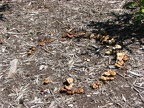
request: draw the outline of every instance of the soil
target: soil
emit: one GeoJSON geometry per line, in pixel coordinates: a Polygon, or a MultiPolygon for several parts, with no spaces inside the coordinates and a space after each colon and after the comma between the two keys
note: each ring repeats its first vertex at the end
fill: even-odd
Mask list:
{"type": "Polygon", "coordinates": [[[126,0],[6,0],[2,0],[0,8],[0,26],[1,30],[0,41],[0,45],[1,49],[0,54],[1,58],[0,67],[0,107],[3,108],[75,108],[143,108],[144,104],[144,27],[143,23],[139,24],[134,24],[132,21],[132,15],[130,10],[121,9],[126,0]],[[64,41],[62,41],[62,34],[72,31],[79,32],[83,32],[97,35],[99,34],[103,36],[109,35],[112,38],[116,38],[116,43],[112,44],[107,43],[103,43],[99,40],[93,38],[91,39],[86,35],[81,37],[75,36],[72,38],[68,38],[64,41]],[[108,50],[107,46],[112,47],[116,44],[121,45],[122,47],[121,51],[125,51],[128,56],[128,62],[127,60],[122,68],[117,68],[114,66],[115,62],[115,54],[107,55],[104,53],[108,50]],[[60,89],[68,77],[72,77],[74,81],[73,89],[82,88],[84,89],[84,93],[78,94],[68,95],[65,93],[60,93],[60,89]],[[89,86],[99,80],[100,76],[109,69],[114,70],[117,74],[113,81],[104,81],[103,84],[96,89],[93,89],[89,86]],[[54,39],[54,41],[46,42],[44,46],[39,45],[45,38],[50,39],[54,39]],[[32,46],[36,46],[37,49],[28,54],[28,52],[32,46]],[[51,81],[47,84],[44,84],[44,79],[47,78],[51,81]],[[19,63],[16,63],[17,59],[19,63]]]}

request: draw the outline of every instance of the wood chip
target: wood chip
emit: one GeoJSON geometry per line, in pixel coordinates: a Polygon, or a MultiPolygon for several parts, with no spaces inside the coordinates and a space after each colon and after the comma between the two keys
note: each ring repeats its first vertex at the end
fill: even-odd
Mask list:
{"type": "Polygon", "coordinates": [[[12,59],[14,60],[10,61],[10,68],[8,74],[8,78],[12,78],[17,72],[18,59],[12,59]]]}

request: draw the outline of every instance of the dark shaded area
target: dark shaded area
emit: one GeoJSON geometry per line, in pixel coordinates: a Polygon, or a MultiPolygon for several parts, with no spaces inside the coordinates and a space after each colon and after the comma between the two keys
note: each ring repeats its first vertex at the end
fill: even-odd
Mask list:
{"type": "MultiPolygon", "coordinates": [[[[11,7],[10,6],[9,4],[4,4],[0,6],[0,12],[2,12],[9,11],[11,7]]],[[[6,19],[3,14],[4,13],[0,13],[0,20],[2,21],[6,21],[6,19]]]]}
{"type": "Polygon", "coordinates": [[[0,19],[1,21],[5,21],[7,19],[2,15],[4,14],[0,14],[0,19]]]}
{"type": "MultiPolygon", "coordinates": [[[[141,41],[142,38],[144,38],[144,24],[132,23],[132,14],[125,14],[121,15],[113,13],[110,14],[116,18],[114,19],[112,19],[105,22],[98,22],[90,21],[87,25],[88,27],[92,27],[94,29],[93,32],[99,34],[106,35],[110,35],[112,37],[116,37],[117,43],[118,43],[126,48],[126,46],[131,44],[135,42],[137,39],[140,43],[141,46],[142,44],[143,46],[144,42],[141,41]],[[126,43],[122,43],[128,39],[132,41],[126,43]]],[[[127,50],[129,50],[128,48],[127,50]]]]}
{"type": "Polygon", "coordinates": [[[8,11],[10,9],[10,5],[8,4],[2,4],[4,5],[0,6],[0,12],[8,11]]]}

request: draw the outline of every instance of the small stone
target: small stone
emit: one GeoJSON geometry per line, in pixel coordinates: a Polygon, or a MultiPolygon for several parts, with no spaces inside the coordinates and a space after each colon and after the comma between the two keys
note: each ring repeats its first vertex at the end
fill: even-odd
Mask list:
{"type": "Polygon", "coordinates": [[[86,95],[87,97],[91,97],[91,95],[86,95]]]}
{"type": "Polygon", "coordinates": [[[86,58],[84,60],[88,62],[90,62],[90,59],[86,58]]]}
{"type": "Polygon", "coordinates": [[[115,67],[116,66],[112,65],[107,66],[111,69],[115,69],[115,67]]]}
{"type": "Polygon", "coordinates": [[[72,107],[73,107],[73,104],[70,104],[67,106],[72,107]]]}
{"type": "Polygon", "coordinates": [[[40,65],[39,69],[40,71],[47,68],[49,66],[44,65],[40,65]]]}
{"type": "Polygon", "coordinates": [[[4,47],[3,45],[1,48],[2,53],[4,53],[6,49],[5,45],[4,47]]]}

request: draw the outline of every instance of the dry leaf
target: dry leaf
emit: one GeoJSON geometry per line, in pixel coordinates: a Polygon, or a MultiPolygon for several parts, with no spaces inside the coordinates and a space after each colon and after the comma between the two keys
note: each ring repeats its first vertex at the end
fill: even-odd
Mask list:
{"type": "Polygon", "coordinates": [[[98,81],[94,84],[98,85],[98,86],[103,84],[103,82],[99,81],[98,81]]]}
{"type": "Polygon", "coordinates": [[[114,80],[114,77],[110,77],[102,76],[99,78],[104,81],[109,81],[114,80]]]}
{"type": "Polygon", "coordinates": [[[85,32],[78,32],[78,36],[82,36],[86,34],[85,32]]]}
{"type": "Polygon", "coordinates": [[[105,76],[109,76],[112,75],[108,72],[104,72],[103,75],[105,76]]]}
{"type": "Polygon", "coordinates": [[[127,61],[128,59],[127,54],[126,56],[126,52],[117,52],[116,56],[117,54],[117,59],[115,65],[116,66],[121,68],[124,63],[124,61],[127,61]]]}
{"type": "Polygon", "coordinates": [[[115,42],[117,41],[113,38],[111,39],[106,41],[106,43],[111,44],[117,43],[115,42]]]}
{"type": "Polygon", "coordinates": [[[111,76],[115,76],[116,74],[116,72],[112,70],[108,70],[108,72],[109,72],[111,76]]]}
{"type": "Polygon", "coordinates": [[[107,55],[108,55],[112,54],[112,50],[108,50],[104,53],[107,55]]]}
{"type": "Polygon", "coordinates": [[[108,79],[106,80],[110,81],[114,80],[114,77],[108,77],[108,79]]]}
{"type": "Polygon", "coordinates": [[[84,89],[82,88],[77,88],[79,89],[75,90],[75,93],[81,94],[79,93],[84,93],[84,89]]]}
{"type": "Polygon", "coordinates": [[[116,74],[116,72],[112,70],[108,70],[108,71],[103,73],[104,76],[109,76],[107,77],[111,76],[115,76],[116,74]]]}
{"type": "Polygon", "coordinates": [[[117,59],[116,64],[118,64],[122,66],[124,63],[124,62],[125,61],[121,60],[122,61],[118,60],[117,59]]]}
{"type": "Polygon", "coordinates": [[[76,92],[73,90],[68,90],[66,93],[69,95],[72,95],[76,92]]]}
{"type": "Polygon", "coordinates": [[[122,49],[122,46],[121,46],[117,44],[117,46],[116,44],[113,48],[114,50],[117,49],[122,49]]]}
{"type": "Polygon", "coordinates": [[[76,33],[73,32],[68,32],[67,35],[69,38],[73,38],[74,34],[76,33]]]}
{"type": "Polygon", "coordinates": [[[127,61],[128,60],[128,56],[126,54],[123,58],[124,61],[127,61]]]}
{"type": "Polygon", "coordinates": [[[44,46],[46,42],[45,40],[41,40],[40,43],[41,46],[44,46]]]}
{"type": "Polygon", "coordinates": [[[60,90],[61,93],[66,93],[67,91],[68,90],[64,88],[66,87],[62,87],[60,90]]]}
{"type": "Polygon", "coordinates": [[[63,86],[66,88],[64,89],[71,90],[72,89],[73,83],[71,83],[71,84],[67,86],[68,85],[63,86]]]}
{"type": "Polygon", "coordinates": [[[97,89],[99,86],[96,84],[94,83],[89,86],[93,89],[97,89]]]}
{"type": "Polygon", "coordinates": [[[109,35],[105,36],[104,36],[101,41],[102,41],[103,44],[105,42],[110,38],[109,35]]]}
{"type": "Polygon", "coordinates": [[[115,66],[120,67],[121,68],[124,63],[124,61],[122,59],[121,61],[117,60],[115,64],[115,66]]]}
{"type": "Polygon", "coordinates": [[[95,39],[96,37],[93,32],[91,35],[90,33],[90,39],[94,38],[95,39]]]}
{"type": "Polygon", "coordinates": [[[117,52],[116,56],[117,54],[117,60],[121,61],[124,57],[126,54],[126,52],[117,52]]]}

